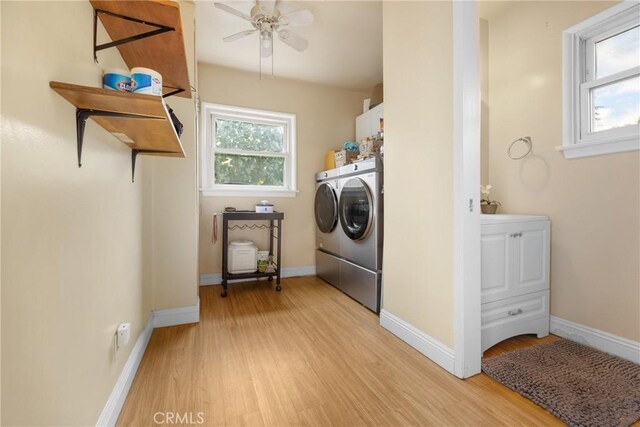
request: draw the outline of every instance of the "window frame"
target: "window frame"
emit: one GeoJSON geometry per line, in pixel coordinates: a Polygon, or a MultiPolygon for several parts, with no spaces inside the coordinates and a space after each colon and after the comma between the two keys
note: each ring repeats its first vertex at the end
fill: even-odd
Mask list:
{"type": "Polygon", "coordinates": [[[249,108],[202,102],[201,107],[201,174],[200,190],[203,196],[256,197],[295,197],[297,193],[296,178],[296,114],[285,113],[249,108]],[[280,157],[285,159],[284,169],[283,186],[224,184],[215,183],[214,157],[216,153],[239,155],[250,155],[264,157],[280,157]],[[221,149],[215,147],[215,131],[214,127],[216,119],[239,121],[270,125],[280,125],[284,126],[283,143],[283,151],[279,153],[266,151],[255,151],[231,149],[221,149]]]}
{"type": "Polygon", "coordinates": [[[555,149],[562,152],[567,159],[640,150],[640,124],[594,132],[590,131],[591,121],[591,90],[611,84],[640,74],[640,67],[636,67],[599,78],[595,78],[595,45],[600,41],[639,25],[640,5],[633,1],[625,1],[568,29],[563,32],[563,145],[555,149]]]}

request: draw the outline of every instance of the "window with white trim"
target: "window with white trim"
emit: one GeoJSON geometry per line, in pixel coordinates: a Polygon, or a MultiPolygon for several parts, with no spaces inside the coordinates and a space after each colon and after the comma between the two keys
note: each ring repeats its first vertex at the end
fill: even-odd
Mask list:
{"type": "Polygon", "coordinates": [[[557,148],[563,152],[566,158],[582,157],[627,151],[640,150],[640,5],[636,2],[623,2],[565,31],[563,35],[563,69],[564,103],[563,114],[564,136],[563,146],[557,148]]]}
{"type": "Polygon", "coordinates": [[[296,192],[296,116],[292,114],[206,103],[202,103],[202,165],[201,188],[203,195],[216,195],[258,197],[294,197],[296,192]]]}

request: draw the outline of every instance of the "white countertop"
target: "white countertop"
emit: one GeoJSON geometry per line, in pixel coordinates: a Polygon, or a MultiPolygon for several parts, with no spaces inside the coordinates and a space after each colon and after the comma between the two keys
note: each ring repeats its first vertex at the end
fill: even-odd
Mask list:
{"type": "Polygon", "coordinates": [[[481,214],[481,224],[497,224],[512,223],[521,222],[540,221],[549,220],[548,216],[540,215],[526,215],[504,214],[481,214]]]}

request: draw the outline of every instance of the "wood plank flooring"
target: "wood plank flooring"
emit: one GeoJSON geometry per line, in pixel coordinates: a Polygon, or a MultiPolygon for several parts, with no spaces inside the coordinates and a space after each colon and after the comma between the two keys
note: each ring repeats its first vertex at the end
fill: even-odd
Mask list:
{"type": "MultiPolygon", "coordinates": [[[[283,279],[283,291],[278,293],[266,282],[231,285],[228,299],[219,298],[219,286],[201,287],[201,320],[199,324],[162,328],[154,331],[117,425],[143,426],[166,421],[166,413],[179,414],[186,423],[204,421],[203,425],[283,426],[288,425],[319,426],[391,425],[484,426],[507,425],[563,425],[558,419],[531,402],[482,374],[464,381],[457,379],[379,326],[379,317],[316,277],[283,279]]],[[[486,356],[498,354],[502,351],[550,340],[524,337],[493,348],[486,356]]]]}

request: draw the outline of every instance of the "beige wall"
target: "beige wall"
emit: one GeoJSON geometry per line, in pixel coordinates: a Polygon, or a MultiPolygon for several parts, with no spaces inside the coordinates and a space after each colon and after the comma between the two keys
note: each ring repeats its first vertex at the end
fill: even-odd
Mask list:
{"type": "MultiPolygon", "coordinates": [[[[2,55],[1,42],[0,44],[0,243],[1,241],[1,205],[1,199],[2,166],[2,152],[1,148],[2,140],[2,106],[2,55]]],[[[1,330],[2,318],[1,302],[2,286],[1,287],[2,279],[2,272],[1,267],[2,263],[1,250],[1,244],[0,246],[0,349],[2,348],[1,330]]],[[[2,380],[2,372],[0,368],[0,425],[2,418],[2,386],[1,388],[2,380]]],[[[2,33],[2,4],[0,1],[0,36],[2,33]]],[[[0,367],[2,366],[1,357],[2,352],[0,351],[0,367]]]]}
{"type": "MultiPolygon", "coordinates": [[[[130,150],[93,122],[87,121],[82,168],[76,166],[75,108],[49,88],[50,79],[100,87],[101,67],[124,66],[115,48],[99,53],[100,65],[94,64],[91,48],[93,10],[88,2],[2,2],[2,246],[2,382],[2,425],[94,425],[152,309],[194,305],[197,295],[197,231],[196,162],[193,100],[172,98],[168,101],[186,126],[182,140],[188,159],[139,158],[135,184],[130,181],[130,150]],[[114,359],[113,338],[118,323],[132,322],[131,342],[114,359]]],[[[185,34],[193,33],[193,4],[181,4],[185,34]]],[[[193,39],[186,37],[186,46],[193,74],[193,39]]],[[[99,40],[109,39],[100,26],[99,40]]]]}
{"type": "Polygon", "coordinates": [[[613,5],[609,2],[517,2],[509,5],[489,20],[490,153],[489,158],[489,181],[494,187],[494,197],[503,203],[502,212],[550,215],[552,227],[551,292],[551,314],[572,321],[640,342],[640,154],[635,152],[568,160],[553,148],[562,145],[562,55],[561,34],[563,30],[613,5]],[[507,159],[505,151],[509,143],[516,138],[530,135],[533,140],[533,154],[520,162],[507,159]]]}
{"type": "MultiPolygon", "coordinates": [[[[196,98],[193,93],[191,99],[171,97],[166,100],[185,127],[181,139],[187,159],[154,157],[142,158],[142,163],[151,164],[152,171],[151,224],[150,236],[152,240],[152,262],[150,266],[153,276],[153,309],[162,309],[192,306],[196,304],[198,289],[198,214],[196,125],[195,102],[196,98]]],[[[195,51],[194,30],[195,3],[187,1],[181,1],[182,24],[191,85],[196,87],[194,49],[195,51]]]]}
{"type": "MultiPolygon", "coordinates": [[[[362,112],[362,101],[367,95],[336,88],[267,76],[263,76],[261,81],[256,74],[200,63],[198,67],[200,97],[201,101],[297,114],[297,174],[298,194],[293,198],[266,198],[275,204],[275,209],[286,213],[283,225],[283,268],[315,266],[315,224],[313,208],[313,200],[315,193],[314,173],[323,170],[326,151],[354,138],[355,130],[355,117],[362,112]]],[[[221,271],[220,241],[215,245],[211,245],[212,216],[214,212],[222,212],[225,206],[233,206],[240,209],[252,209],[263,197],[211,197],[201,196],[200,241],[200,274],[216,273],[221,271]]],[[[256,241],[260,249],[268,249],[265,231],[244,232],[237,231],[230,234],[230,238],[248,238],[256,241]]]]}
{"type": "MultiPolygon", "coordinates": [[[[130,150],[92,122],[87,123],[82,169],[76,165],[75,108],[49,88],[49,80],[55,80],[95,86],[100,84],[101,68],[93,62],[91,47],[92,8],[88,2],[2,2],[2,265],[2,391],[2,425],[90,425],[95,423],[139,333],[146,323],[151,310],[151,301],[144,299],[142,260],[142,182],[130,183],[130,150]],[[113,338],[118,323],[131,321],[133,339],[114,361],[113,338]]],[[[114,50],[100,56],[104,64],[122,65],[114,50]]]]}
{"type": "Polygon", "coordinates": [[[453,348],[453,205],[453,160],[452,5],[448,2],[385,2],[383,6],[383,27],[385,114],[385,234],[383,277],[384,283],[383,308],[445,344],[453,348]]]}

